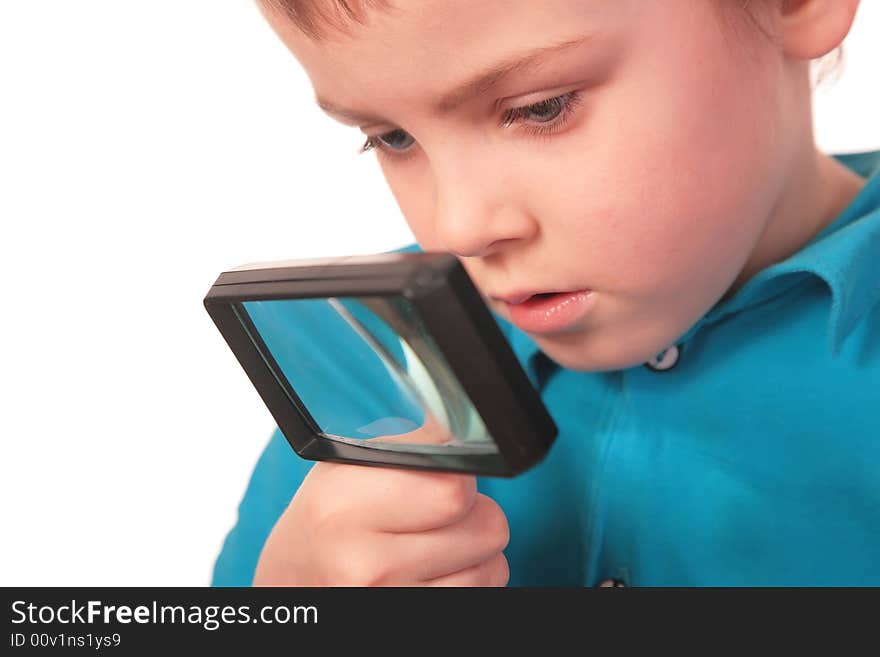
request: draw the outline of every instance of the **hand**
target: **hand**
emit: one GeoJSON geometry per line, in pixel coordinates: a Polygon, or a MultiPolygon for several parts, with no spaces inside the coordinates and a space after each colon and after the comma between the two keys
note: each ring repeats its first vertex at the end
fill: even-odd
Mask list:
{"type": "MultiPolygon", "coordinates": [[[[492,499],[477,492],[475,476],[320,462],[314,465],[271,532],[258,561],[253,585],[325,586],[505,586],[509,577],[508,564],[502,552],[508,543],[509,531],[505,514],[492,499]]],[[[373,440],[407,443],[438,441],[435,426],[427,425],[412,433],[373,440]]]]}

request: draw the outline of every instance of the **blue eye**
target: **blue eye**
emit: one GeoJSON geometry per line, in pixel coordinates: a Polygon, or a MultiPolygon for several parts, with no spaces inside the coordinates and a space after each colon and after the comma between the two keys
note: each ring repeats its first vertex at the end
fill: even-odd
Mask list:
{"type": "Polygon", "coordinates": [[[372,137],[368,137],[361,149],[362,152],[375,148],[383,149],[393,151],[404,151],[414,143],[414,140],[408,133],[401,129],[396,129],[392,131],[372,137]]]}
{"type": "Polygon", "coordinates": [[[551,130],[560,128],[567,120],[574,109],[580,101],[580,92],[573,91],[526,106],[508,110],[505,114],[502,126],[507,127],[514,123],[520,122],[534,124],[529,130],[537,134],[545,134],[551,130]]]}
{"type": "Polygon", "coordinates": [[[407,133],[401,129],[397,129],[395,130],[380,136],[377,138],[385,145],[394,150],[404,150],[414,142],[413,138],[407,133]]]}
{"type": "Polygon", "coordinates": [[[534,120],[539,123],[544,123],[552,121],[564,111],[566,106],[565,98],[561,96],[552,98],[524,107],[511,110],[505,117],[505,125],[508,125],[518,118],[534,120]]]}

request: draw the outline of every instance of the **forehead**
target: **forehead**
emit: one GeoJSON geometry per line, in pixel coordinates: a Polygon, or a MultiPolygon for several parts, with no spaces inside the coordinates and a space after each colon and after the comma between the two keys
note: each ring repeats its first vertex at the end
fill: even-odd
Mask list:
{"type": "Polygon", "coordinates": [[[494,64],[507,53],[519,52],[585,37],[608,25],[625,21],[639,3],[635,0],[543,0],[539,2],[502,0],[397,0],[387,7],[363,10],[360,14],[363,24],[351,22],[344,34],[335,32],[326,39],[314,40],[281,16],[270,17],[273,26],[306,70],[318,95],[339,104],[357,104],[367,88],[373,98],[386,90],[400,104],[407,95],[422,96],[445,91],[485,65],[494,64]]]}

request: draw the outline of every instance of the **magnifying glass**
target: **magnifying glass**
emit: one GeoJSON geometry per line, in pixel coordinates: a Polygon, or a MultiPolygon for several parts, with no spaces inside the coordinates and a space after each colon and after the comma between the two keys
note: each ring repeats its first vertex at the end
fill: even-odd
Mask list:
{"type": "Polygon", "coordinates": [[[204,300],[205,307],[291,446],[304,459],[510,477],[534,465],[545,456],[557,434],[556,425],[457,257],[444,253],[395,253],[378,255],[286,261],[248,265],[221,273],[204,300]]]}

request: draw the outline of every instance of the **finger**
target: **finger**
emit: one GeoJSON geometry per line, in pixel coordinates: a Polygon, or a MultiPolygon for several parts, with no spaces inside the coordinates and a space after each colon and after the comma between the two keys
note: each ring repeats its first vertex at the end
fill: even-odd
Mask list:
{"type": "Polygon", "coordinates": [[[439,529],[418,533],[387,535],[390,540],[388,551],[392,554],[400,577],[409,581],[426,581],[461,571],[483,563],[501,552],[507,546],[509,539],[509,529],[506,517],[496,502],[485,495],[478,494],[470,512],[459,522],[439,529]]]}
{"type": "MultiPolygon", "coordinates": [[[[355,466],[325,462],[317,464],[308,475],[317,484],[312,506],[321,519],[336,518],[341,524],[356,516],[363,527],[377,531],[398,532],[421,532],[452,524],[464,517],[470,509],[476,496],[476,480],[474,476],[391,467],[355,466]]],[[[404,434],[385,436],[369,439],[365,443],[423,444],[438,444],[448,441],[451,437],[431,413],[426,413],[423,425],[417,430],[404,434]]]]}
{"type": "Polygon", "coordinates": [[[425,586],[438,587],[501,587],[506,586],[509,580],[509,565],[504,554],[498,554],[485,562],[458,572],[431,580],[424,583],[425,586]]]}
{"type": "Polygon", "coordinates": [[[474,503],[477,493],[476,477],[469,475],[324,463],[318,463],[310,474],[318,485],[310,490],[309,499],[312,512],[319,516],[313,519],[326,524],[335,522],[350,523],[353,517],[362,528],[384,532],[422,532],[453,524],[467,515],[474,503]]]}

